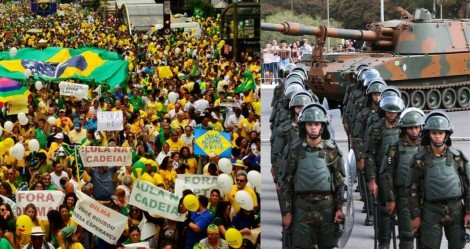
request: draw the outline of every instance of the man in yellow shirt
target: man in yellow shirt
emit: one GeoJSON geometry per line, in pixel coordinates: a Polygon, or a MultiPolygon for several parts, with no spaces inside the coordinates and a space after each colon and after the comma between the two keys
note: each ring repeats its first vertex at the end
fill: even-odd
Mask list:
{"type": "Polygon", "coordinates": [[[179,137],[180,137],[178,133],[179,132],[174,131],[171,133],[170,140],[169,138],[166,142],[169,144],[170,148],[170,151],[173,152],[180,152],[181,148],[186,145],[185,144],[179,137]]]}
{"type": "Polygon", "coordinates": [[[184,116],[185,116],[183,111],[181,109],[176,115],[176,119],[174,119],[171,123],[171,128],[174,129],[175,129],[180,126],[184,128],[187,124],[186,120],[184,120],[184,116]]]}
{"type": "Polygon", "coordinates": [[[211,112],[211,121],[209,123],[213,128],[213,130],[218,131],[223,131],[224,129],[222,124],[219,120],[219,119],[218,115],[214,112],[211,112]]]}
{"type": "Polygon", "coordinates": [[[235,199],[235,195],[237,191],[242,190],[247,191],[250,195],[252,197],[253,201],[254,210],[258,210],[258,202],[257,197],[255,192],[251,187],[247,186],[247,172],[244,170],[240,170],[237,172],[236,179],[236,184],[232,186],[232,188],[230,192],[225,196],[225,200],[231,203],[232,207],[233,207],[234,213],[236,213],[240,210],[240,206],[237,203],[235,199]]]}
{"type": "Polygon", "coordinates": [[[253,129],[256,119],[255,113],[250,111],[247,118],[242,119],[239,123],[238,127],[238,131],[237,131],[240,136],[243,136],[246,140],[250,140],[250,133],[253,129]]]}

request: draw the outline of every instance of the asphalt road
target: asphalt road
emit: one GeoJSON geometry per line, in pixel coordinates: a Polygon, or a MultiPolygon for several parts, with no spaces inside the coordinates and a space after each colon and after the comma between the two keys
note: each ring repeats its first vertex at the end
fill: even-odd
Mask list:
{"type": "MultiPolygon", "coordinates": [[[[274,184],[271,177],[270,150],[269,138],[271,134],[269,127],[269,117],[271,113],[270,105],[272,97],[272,87],[268,86],[261,89],[262,109],[262,115],[261,119],[262,127],[262,131],[261,135],[262,141],[262,148],[261,146],[262,158],[261,162],[262,170],[261,212],[262,221],[262,240],[261,244],[262,248],[281,249],[281,216],[274,184]]],[[[363,203],[359,201],[360,198],[358,193],[354,193],[355,224],[350,238],[345,248],[354,249],[373,248],[373,227],[364,225],[365,214],[361,213],[363,203]]],[[[470,111],[456,112],[449,113],[454,124],[453,145],[463,151],[470,156],[470,130],[467,126],[470,120],[470,111]]],[[[333,119],[332,123],[335,131],[335,135],[339,146],[343,150],[343,154],[347,154],[347,140],[346,135],[342,127],[339,110],[333,110],[333,119]]],[[[440,248],[447,248],[447,242],[444,235],[440,248]]],[[[464,248],[470,248],[469,244],[464,248]]]]}

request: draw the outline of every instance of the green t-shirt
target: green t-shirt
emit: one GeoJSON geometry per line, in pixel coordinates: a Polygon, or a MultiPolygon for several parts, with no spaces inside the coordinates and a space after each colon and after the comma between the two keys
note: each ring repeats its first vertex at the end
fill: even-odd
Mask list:
{"type": "Polygon", "coordinates": [[[7,239],[3,238],[1,238],[0,241],[0,248],[5,249],[14,249],[10,243],[9,243],[7,239]]]}
{"type": "Polygon", "coordinates": [[[38,140],[41,149],[46,149],[47,143],[47,134],[43,131],[41,129],[37,128],[36,131],[36,139],[38,140]]]}

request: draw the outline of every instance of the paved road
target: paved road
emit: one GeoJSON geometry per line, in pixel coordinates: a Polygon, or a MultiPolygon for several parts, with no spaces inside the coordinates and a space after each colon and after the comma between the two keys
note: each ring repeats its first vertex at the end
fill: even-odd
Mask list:
{"type": "MultiPolygon", "coordinates": [[[[270,146],[269,142],[270,132],[269,127],[270,105],[272,97],[272,88],[263,88],[261,91],[262,107],[262,131],[261,135],[262,139],[262,195],[261,207],[262,213],[262,248],[281,249],[281,217],[276,194],[270,171],[271,167],[270,162],[270,146]]],[[[359,200],[360,196],[356,193],[354,194],[355,224],[351,236],[345,248],[354,249],[373,248],[373,228],[364,226],[365,215],[360,212],[363,204],[359,200]]],[[[470,111],[463,112],[454,112],[449,114],[454,123],[454,133],[452,137],[456,138],[453,142],[454,146],[462,150],[468,155],[470,155],[470,130],[467,125],[469,121],[470,111]]],[[[341,149],[346,153],[347,147],[346,136],[342,127],[339,110],[333,111],[333,126],[335,130],[336,138],[341,149]]],[[[447,248],[447,242],[444,237],[440,248],[447,248]]],[[[466,248],[470,248],[468,243],[466,248]]]]}

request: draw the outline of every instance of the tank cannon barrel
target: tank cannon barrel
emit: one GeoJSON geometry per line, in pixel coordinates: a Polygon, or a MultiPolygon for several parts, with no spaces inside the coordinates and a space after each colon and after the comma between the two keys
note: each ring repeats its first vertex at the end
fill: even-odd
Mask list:
{"type": "MultiPolygon", "coordinates": [[[[266,23],[261,23],[261,30],[272,31],[280,32],[286,35],[298,36],[307,35],[311,35],[318,36],[322,35],[322,28],[320,27],[301,25],[303,24],[289,22],[285,22],[280,24],[266,23]]],[[[380,39],[380,35],[377,31],[363,30],[339,29],[335,28],[326,28],[326,37],[349,39],[369,41],[377,41],[380,39]]],[[[381,34],[389,34],[393,33],[393,29],[381,28],[381,34]]]]}

